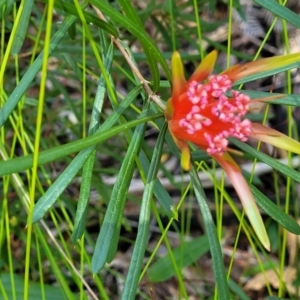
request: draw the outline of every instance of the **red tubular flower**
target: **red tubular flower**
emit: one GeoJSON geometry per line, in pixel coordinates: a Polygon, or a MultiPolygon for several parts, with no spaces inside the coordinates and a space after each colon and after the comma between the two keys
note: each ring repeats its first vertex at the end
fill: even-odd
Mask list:
{"type": "MultiPolygon", "coordinates": [[[[205,58],[187,82],[184,76],[183,66],[178,52],[174,53],[172,59],[172,96],[168,101],[165,113],[170,133],[182,154],[181,161],[182,167],[187,171],[190,167],[190,153],[188,142],[192,142],[212,156],[222,167],[230,179],[240,198],[246,213],[258,237],[266,249],[270,250],[270,243],[262,220],[250,189],[242,174],[240,169],[228,153],[228,138],[233,137],[245,142],[250,136],[286,150],[300,154],[300,144],[292,139],[274,130],[259,124],[253,123],[245,117],[251,101],[249,96],[231,89],[234,82],[248,75],[277,68],[298,60],[300,55],[296,54],[270,58],[231,67],[219,75],[211,75],[217,56],[217,52],[213,51],[205,58]]],[[[274,99],[274,96],[260,101],[274,99]]]]}

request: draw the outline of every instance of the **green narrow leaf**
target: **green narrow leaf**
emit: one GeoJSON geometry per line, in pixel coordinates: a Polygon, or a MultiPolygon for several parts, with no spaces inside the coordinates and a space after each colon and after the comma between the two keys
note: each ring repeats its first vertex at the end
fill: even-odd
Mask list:
{"type": "Polygon", "coordinates": [[[299,15],[295,13],[292,11],[274,0],[270,2],[270,0],[255,0],[253,1],[265,8],[269,11],[275,14],[275,15],[284,19],[289,23],[300,29],[300,20],[299,15]]]}
{"type": "MultiPolygon", "coordinates": [[[[35,60],[34,62],[25,73],[19,83],[10,95],[6,102],[0,110],[0,127],[2,126],[18,103],[21,99],[23,95],[28,88],[32,81],[34,80],[42,65],[43,60],[44,52],[42,51],[35,60]]],[[[50,56],[52,52],[60,42],[66,33],[69,28],[73,23],[77,17],[72,16],[67,18],[59,28],[59,30],[55,33],[50,42],[49,54],[50,56]]]]}
{"type": "MultiPolygon", "coordinates": [[[[166,213],[169,217],[173,216],[176,220],[177,219],[177,215],[172,215],[173,213],[172,209],[171,209],[173,205],[174,204],[172,199],[169,194],[159,180],[157,177],[154,181],[154,193],[157,199],[160,204],[164,209],[166,213]]],[[[144,151],[141,151],[139,155],[139,160],[141,164],[143,170],[145,174],[149,173],[150,164],[148,159],[144,151]]]]}
{"type": "MultiPolygon", "coordinates": [[[[117,38],[118,36],[118,32],[116,28],[113,25],[98,18],[92,14],[86,11],[82,10],[83,13],[86,21],[87,22],[96,26],[99,28],[103,29],[103,30],[117,38]]],[[[66,1],[55,1],[54,4],[55,7],[69,14],[79,17],[76,7],[71,3],[67,3],[66,1]]],[[[39,0],[44,3],[48,3],[48,0],[39,0]]]]}
{"type": "Polygon", "coordinates": [[[199,161],[206,160],[206,161],[211,159],[211,158],[205,151],[201,150],[196,150],[191,153],[192,161],[199,161]]]}
{"type": "Polygon", "coordinates": [[[234,299],[245,300],[251,300],[246,294],[240,286],[234,281],[230,278],[228,280],[228,284],[230,289],[237,298],[234,299]]]}
{"type": "Polygon", "coordinates": [[[272,100],[269,101],[270,104],[275,104],[289,106],[294,106],[299,107],[300,105],[300,100],[299,95],[293,94],[289,94],[273,93],[271,94],[268,92],[251,91],[245,90],[239,90],[241,93],[249,95],[252,100],[262,98],[266,98],[276,96],[283,96],[279,98],[272,100]]]}
{"type": "Polygon", "coordinates": [[[151,201],[153,197],[153,193],[161,158],[165,135],[167,127],[166,122],[160,132],[153,154],[147,178],[144,190],[141,207],[139,219],[138,231],[136,240],[128,272],[125,283],[122,299],[126,300],[135,299],[137,289],[142,265],[147,244],[148,240],[150,224],[151,206],[151,201]]]}
{"type": "Polygon", "coordinates": [[[257,203],[265,212],[267,214],[286,229],[292,233],[299,235],[300,235],[300,228],[299,224],[276,205],[267,197],[253,185],[251,184],[250,183],[250,187],[257,203]]]}
{"type": "Polygon", "coordinates": [[[165,60],[161,54],[155,43],[149,38],[144,29],[142,31],[136,23],[117,11],[112,7],[108,4],[103,1],[91,0],[88,1],[98,8],[105,14],[107,15],[116,22],[120,23],[123,26],[135,36],[136,36],[142,45],[147,58],[153,79],[153,87],[154,91],[158,90],[160,82],[160,78],[157,64],[159,62],[170,82],[171,76],[169,68],[165,60]]]}
{"type": "Polygon", "coordinates": [[[34,0],[27,0],[22,2],[23,5],[20,6],[19,9],[23,8],[22,9],[21,17],[17,28],[16,34],[13,40],[12,50],[11,51],[12,55],[17,55],[21,49],[23,45],[25,37],[28,31],[28,27],[34,0]]]}
{"type": "Polygon", "coordinates": [[[1,20],[9,15],[13,7],[13,5],[15,1],[13,0],[7,0],[5,1],[0,1],[0,20],[1,20]]]}
{"type": "Polygon", "coordinates": [[[70,183],[81,168],[84,163],[87,159],[92,151],[93,151],[94,147],[90,147],[80,152],[67,167],[63,172],[57,179],[48,189],[45,194],[41,197],[35,205],[33,215],[32,222],[35,223],[44,217],[46,213],[54,204],[58,199],[61,194],[70,183]]]}
{"type": "MultiPolygon", "coordinates": [[[[147,62],[149,65],[151,71],[153,84],[153,88],[154,92],[158,91],[160,86],[160,75],[157,63],[158,63],[157,55],[158,49],[156,49],[156,45],[149,46],[147,45],[148,43],[143,41],[142,43],[144,50],[145,55],[146,53],[147,58],[147,62]]],[[[167,74],[166,74],[167,76],[169,75],[167,74]]]]}
{"type": "MultiPolygon", "coordinates": [[[[46,192],[40,199],[35,206],[33,216],[33,222],[36,222],[41,219],[50,207],[56,202],[58,198],[78,172],[81,168],[86,160],[95,148],[95,146],[84,150],[79,153],[57,179],[49,188],[46,192]]],[[[120,116],[124,111],[131,103],[137,96],[141,92],[141,87],[137,87],[128,94],[128,95],[121,103],[117,109],[113,112],[102,126],[97,130],[98,134],[106,131],[106,130],[110,131],[113,124],[117,121],[120,116]]],[[[0,164],[1,167],[1,161],[0,164]]]]}
{"type": "Polygon", "coordinates": [[[70,35],[71,40],[75,41],[76,37],[76,31],[77,33],[76,28],[76,24],[75,22],[69,27],[68,31],[69,37],[70,35]]]}
{"type": "MultiPolygon", "coordinates": [[[[73,41],[76,39],[76,31],[77,33],[76,26],[76,22],[75,22],[69,27],[68,32],[68,33],[70,37],[73,41]]],[[[68,4],[72,4],[72,0],[66,0],[61,4],[65,3],[68,4]]],[[[68,16],[68,14],[63,13],[64,16],[68,16]]],[[[58,1],[55,1],[54,4],[55,7],[55,3],[58,1]]],[[[62,2],[58,2],[60,3],[62,2]]]]}
{"type": "MultiPolygon", "coordinates": [[[[120,133],[126,130],[126,129],[135,127],[145,122],[152,121],[157,118],[161,118],[163,114],[156,114],[151,116],[150,116],[131,121],[125,124],[119,125],[104,131],[100,131],[93,135],[64,145],[62,145],[40,152],[38,162],[38,166],[45,164],[74,153],[78,152],[91,146],[95,146],[120,133]]],[[[22,171],[28,169],[32,167],[33,157],[32,155],[28,155],[4,161],[0,161],[0,176],[14,173],[22,171]]]]}
{"type": "MultiPolygon", "coordinates": [[[[175,261],[180,262],[180,269],[187,267],[196,262],[202,256],[209,251],[209,245],[207,235],[199,237],[190,242],[183,241],[180,246],[174,249],[173,253],[175,261]]],[[[149,269],[147,273],[148,274],[148,278],[150,282],[162,282],[169,279],[175,275],[175,270],[171,259],[169,253],[163,257],[158,259],[149,269]]]]}
{"type": "Polygon", "coordinates": [[[251,155],[259,160],[263,162],[282,173],[298,182],[300,182],[300,173],[297,171],[288,166],[287,166],[273,158],[257,150],[243,142],[240,141],[232,138],[230,141],[232,143],[245,152],[251,155]]]}
{"type": "MultiPolygon", "coordinates": [[[[76,294],[74,298],[74,296],[67,278],[63,272],[61,272],[61,265],[59,261],[52,251],[53,251],[53,247],[50,247],[52,246],[47,243],[49,243],[49,239],[45,236],[45,231],[42,232],[41,228],[38,226],[33,226],[35,227],[34,229],[39,239],[40,246],[43,251],[44,254],[47,258],[49,262],[50,266],[53,271],[53,275],[63,290],[64,291],[65,299],[71,300],[72,299],[76,300],[76,294]]],[[[68,271],[71,271],[70,267],[68,271]]],[[[29,299],[31,300],[31,298],[27,298],[29,299]]]]}
{"type": "Polygon", "coordinates": [[[268,300],[289,300],[292,298],[285,298],[274,296],[269,296],[265,299],[268,300]]]}
{"type": "MultiPolygon", "coordinates": [[[[93,150],[83,166],[82,179],[80,189],[80,194],[77,206],[73,231],[72,238],[73,243],[74,243],[81,238],[84,232],[85,228],[88,202],[90,195],[90,188],[91,184],[92,172],[94,165],[96,150],[93,150]]],[[[100,122],[100,115],[104,103],[104,99],[106,91],[106,82],[102,74],[101,75],[97,89],[90,122],[88,134],[91,135],[95,133],[99,126],[100,122]]],[[[106,57],[104,61],[105,70],[109,73],[111,69],[114,50],[113,44],[110,44],[107,53],[106,57]]]]}
{"type": "Polygon", "coordinates": [[[218,292],[218,296],[220,300],[225,300],[230,299],[227,281],[227,277],[223,260],[222,252],[220,246],[215,225],[208,205],[206,201],[206,197],[194,166],[190,170],[191,179],[194,186],[195,194],[200,208],[209,242],[210,252],[212,257],[212,261],[215,278],[218,292]]]}
{"type": "Polygon", "coordinates": [[[145,32],[144,26],[141,21],[139,17],[136,12],[131,3],[131,1],[127,0],[118,0],[118,4],[119,4],[122,10],[125,14],[127,18],[131,20],[135,23],[139,30],[141,30],[145,32]]]}
{"type": "MultiPolygon", "coordinates": [[[[114,231],[114,234],[112,240],[113,242],[111,243],[107,258],[107,262],[108,262],[112,261],[114,257],[117,250],[119,237],[120,227],[123,219],[122,214],[119,214],[119,219],[117,223],[117,227],[118,229],[114,231]]],[[[149,106],[148,108],[149,103],[147,101],[147,109],[149,109],[149,106]]],[[[130,145],[132,142],[132,138],[129,138],[130,141],[130,145]]],[[[129,133],[130,137],[132,134],[132,133],[130,130],[129,133]]],[[[128,189],[130,184],[131,183],[128,183],[128,189]]],[[[113,192],[112,191],[111,197],[113,196],[113,192]]],[[[142,142],[142,140],[140,146],[141,148],[142,142]]],[[[140,149],[139,152],[143,151],[140,149]]],[[[135,163],[136,161],[136,156],[135,158],[135,163]]],[[[145,109],[144,112],[146,113],[145,109]]]]}
{"type": "MultiPolygon", "coordinates": [[[[165,27],[159,19],[160,17],[152,14],[151,19],[155,26],[163,37],[164,41],[169,48],[172,49],[172,39],[170,35],[171,33],[168,27],[165,27]]],[[[168,83],[169,85],[169,82],[168,83]]]]}
{"type": "MultiPolygon", "coordinates": [[[[123,211],[127,197],[127,193],[132,177],[135,165],[135,160],[140,149],[141,143],[144,137],[144,132],[147,124],[145,123],[138,126],[134,132],[133,136],[124,159],[116,181],[114,185],[108,206],[95,247],[94,253],[92,259],[92,270],[94,274],[98,272],[103,267],[105,263],[110,261],[115,254],[115,252],[119,238],[121,223],[123,215],[123,211]]],[[[148,110],[147,108],[143,110],[142,115],[148,114],[148,110]]]]}
{"type": "MultiPolygon", "coordinates": [[[[173,205],[173,201],[169,194],[157,178],[155,181],[154,193],[159,202],[164,209],[168,217],[173,217],[176,219],[178,218],[177,213],[172,209],[173,205]]],[[[139,156],[139,160],[141,167],[141,169],[144,174],[148,174],[149,170],[150,163],[146,154],[147,150],[143,147],[140,152],[139,156]]],[[[138,67],[138,65],[135,60],[134,54],[132,53],[130,48],[124,42],[120,41],[125,50],[130,54],[130,58],[135,66],[138,67]]],[[[150,106],[153,111],[158,112],[161,110],[152,102],[150,102],[150,106]]],[[[157,123],[158,128],[162,128],[165,124],[165,120],[161,120],[161,122],[157,123]]],[[[136,83],[136,84],[141,83],[134,73],[133,73],[136,83]]],[[[147,95],[142,92],[141,94],[144,100],[147,101],[147,95]]],[[[143,177],[146,178],[146,176],[143,177]]]]}
{"type": "Polygon", "coordinates": [[[157,61],[155,57],[155,51],[153,51],[153,47],[148,47],[150,46],[145,44],[144,40],[149,40],[150,43],[152,43],[152,39],[149,39],[148,35],[144,28],[144,26],[132,5],[130,1],[126,0],[118,0],[118,2],[121,8],[125,14],[128,20],[134,24],[137,31],[138,30],[139,31],[142,36],[143,34],[143,38],[141,41],[142,44],[144,49],[144,53],[146,54],[147,58],[147,63],[149,64],[151,71],[153,79],[154,91],[158,90],[159,86],[160,76],[157,65],[157,61]]]}
{"type": "MultiPolygon", "coordinates": [[[[2,284],[6,292],[7,298],[3,297],[0,295],[0,299],[10,299],[14,299],[14,294],[17,298],[15,299],[23,299],[24,295],[24,279],[20,275],[7,273],[1,273],[0,278],[2,284]],[[16,290],[12,290],[12,278],[16,288],[16,290]]],[[[55,286],[46,284],[43,288],[47,300],[67,299],[62,288],[55,286]]],[[[29,300],[38,300],[43,299],[41,289],[40,283],[34,282],[30,282],[29,293],[29,300]]],[[[76,295],[72,295],[72,299],[80,299],[76,295]]]]}

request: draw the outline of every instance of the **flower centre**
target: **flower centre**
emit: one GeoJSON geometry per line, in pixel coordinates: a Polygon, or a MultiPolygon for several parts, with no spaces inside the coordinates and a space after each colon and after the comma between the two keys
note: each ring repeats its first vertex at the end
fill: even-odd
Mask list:
{"type": "Polygon", "coordinates": [[[202,131],[206,149],[209,154],[219,154],[223,153],[228,145],[228,137],[234,137],[244,141],[248,139],[251,129],[251,122],[247,119],[242,120],[242,117],[248,112],[250,97],[232,89],[231,93],[232,97],[227,97],[225,93],[231,88],[232,83],[227,75],[210,76],[208,82],[204,84],[197,83],[196,81],[191,82],[187,94],[188,98],[192,105],[190,112],[183,118],[179,120],[179,126],[185,129],[189,135],[198,134],[202,131]]]}

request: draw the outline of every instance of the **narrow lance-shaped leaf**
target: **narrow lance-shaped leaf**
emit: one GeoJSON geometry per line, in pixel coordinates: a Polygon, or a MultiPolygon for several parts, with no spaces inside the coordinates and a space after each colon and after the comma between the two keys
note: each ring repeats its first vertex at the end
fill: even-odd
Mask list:
{"type": "Polygon", "coordinates": [[[274,220],[284,227],[286,229],[292,233],[297,234],[295,235],[300,235],[300,227],[298,223],[290,216],[285,213],[282,209],[277,206],[252,184],[250,184],[250,187],[259,205],[265,212],[268,215],[274,220]]]}
{"type": "Polygon", "coordinates": [[[125,27],[129,31],[138,38],[142,45],[147,58],[153,79],[153,88],[155,92],[159,88],[160,78],[157,63],[161,65],[168,79],[170,79],[170,74],[169,69],[164,58],[154,42],[150,38],[145,31],[144,28],[142,28],[135,22],[117,11],[107,3],[104,1],[89,0],[90,3],[94,5],[101,10],[104,14],[108,15],[111,19],[125,27]]]}
{"type": "MultiPolygon", "coordinates": [[[[15,107],[21,99],[21,98],[39,71],[42,65],[43,60],[44,52],[42,51],[35,60],[34,62],[25,73],[20,81],[13,91],[10,95],[6,102],[0,110],[0,127],[2,126],[9,116],[15,107]]],[[[69,28],[73,23],[76,19],[76,17],[72,16],[65,19],[59,29],[53,36],[50,42],[49,55],[50,55],[60,42],[65,35],[69,28]]]]}
{"type": "MultiPolygon", "coordinates": [[[[40,152],[39,156],[38,165],[42,165],[51,162],[55,160],[66,156],[80,151],[89,147],[97,145],[118,134],[129,128],[135,127],[140,124],[149,121],[151,121],[157,118],[161,118],[163,114],[156,114],[154,115],[131,121],[126,124],[119,125],[112,128],[108,130],[101,132],[101,134],[97,133],[91,136],[63,145],[62,145],[40,152]]],[[[22,171],[31,168],[33,159],[32,155],[29,155],[15,158],[5,161],[0,161],[0,176],[22,171]]]]}
{"type": "Polygon", "coordinates": [[[265,8],[273,13],[277,16],[284,19],[285,20],[289,23],[300,29],[300,22],[299,15],[281,4],[273,0],[271,4],[269,0],[254,0],[257,4],[265,8]]]}
{"type": "Polygon", "coordinates": [[[212,258],[212,262],[216,284],[217,284],[218,296],[220,300],[225,300],[230,299],[227,281],[227,277],[224,264],[222,253],[215,225],[208,204],[207,205],[205,194],[202,187],[197,172],[193,166],[190,171],[191,179],[194,187],[195,193],[196,198],[201,211],[201,213],[205,227],[206,234],[209,240],[210,250],[212,258]]]}
{"type": "MultiPolygon", "coordinates": [[[[81,187],[80,188],[80,193],[76,211],[73,233],[72,234],[72,239],[73,243],[80,239],[84,232],[85,228],[87,212],[88,202],[90,194],[90,188],[91,184],[92,172],[95,160],[96,150],[93,150],[83,166],[81,187]]],[[[98,86],[93,107],[91,119],[89,127],[89,135],[94,134],[98,128],[100,123],[100,114],[102,110],[105,95],[106,91],[106,82],[103,76],[101,74],[98,86]]],[[[109,73],[112,65],[113,51],[113,44],[110,44],[107,53],[104,63],[105,70],[109,73]]]]}
{"type": "Polygon", "coordinates": [[[239,148],[243,151],[249,154],[272,167],[275,170],[277,170],[283,174],[290,177],[296,181],[300,182],[300,175],[299,171],[296,170],[281,162],[274,158],[273,158],[254,148],[245,143],[239,141],[235,139],[230,139],[231,143],[239,148]]]}
{"type": "MultiPolygon", "coordinates": [[[[135,165],[135,160],[138,154],[144,136],[144,132],[146,127],[146,122],[137,127],[133,135],[125,157],[118,175],[117,181],[114,185],[110,200],[105,215],[96,244],[92,260],[92,267],[93,273],[97,273],[103,267],[105,263],[110,261],[114,256],[119,238],[122,216],[123,218],[123,211],[127,197],[127,193],[132,177],[135,165]]],[[[142,115],[143,116],[148,115],[148,109],[144,109],[142,115]]]]}
{"type": "MultiPolygon", "coordinates": [[[[32,9],[34,1],[32,0],[27,0],[25,5],[21,5],[19,9],[21,10],[22,8],[21,15],[20,20],[19,20],[17,29],[13,42],[12,50],[11,51],[12,55],[17,55],[21,49],[23,45],[25,37],[26,37],[28,30],[28,26],[32,9]]],[[[21,11],[17,12],[20,13],[20,12],[21,11]]]]}
{"type": "MultiPolygon", "coordinates": [[[[66,187],[65,183],[61,180],[58,181],[58,186],[52,185],[49,189],[49,193],[46,193],[36,204],[34,209],[33,222],[38,222],[57,200],[57,197],[52,197],[51,196],[53,191],[57,196],[63,191],[61,187],[65,188],[66,187]],[[55,189],[58,187],[58,190],[55,189]]],[[[136,126],[131,126],[130,122],[126,123],[128,124],[117,126],[120,129],[115,132],[114,128],[108,130],[109,132],[109,136],[107,136],[104,131],[103,134],[99,134],[91,136],[90,138],[95,136],[100,137],[105,140],[122,132],[127,129],[136,126]]],[[[73,170],[68,169],[72,175],[77,172],[82,166],[82,165],[90,154],[93,149],[92,146],[90,149],[86,149],[80,156],[80,163],[77,161],[75,166],[72,165],[73,170]]],[[[140,122],[134,124],[139,125],[142,123],[152,120],[152,117],[140,118],[140,122]]],[[[83,145],[83,148],[99,144],[99,141],[92,144],[84,145],[83,140],[89,139],[88,138],[80,140],[83,145]]],[[[69,173],[67,177],[66,182],[69,183],[72,178],[69,173]]]]}
{"type": "Polygon", "coordinates": [[[167,127],[165,123],[165,126],[161,129],[153,154],[149,171],[147,178],[146,184],[144,189],[139,219],[138,232],[135,244],[132,255],[132,257],[128,272],[128,275],[126,279],[122,299],[126,300],[135,299],[137,287],[138,287],[139,278],[146,248],[148,240],[150,224],[151,202],[153,197],[153,193],[158,170],[160,164],[161,156],[162,151],[164,143],[164,139],[167,127]]]}

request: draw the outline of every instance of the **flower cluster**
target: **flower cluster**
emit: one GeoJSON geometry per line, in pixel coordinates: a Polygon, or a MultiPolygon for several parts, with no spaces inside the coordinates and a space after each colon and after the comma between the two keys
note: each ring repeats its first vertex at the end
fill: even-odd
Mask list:
{"type": "MultiPolygon", "coordinates": [[[[190,167],[190,152],[188,142],[192,142],[213,157],[221,166],[227,174],[240,198],[246,213],[259,239],[266,248],[270,248],[269,240],[262,220],[250,189],[241,172],[239,167],[228,153],[228,138],[233,137],[245,142],[250,136],[286,150],[300,154],[300,143],[274,130],[260,124],[253,123],[245,117],[249,109],[251,100],[249,96],[231,88],[237,80],[250,75],[282,67],[291,62],[299,61],[300,55],[296,54],[270,58],[231,67],[218,75],[211,75],[217,56],[217,52],[213,51],[205,58],[187,82],[184,76],[183,66],[178,52],[174,53],[172,59],[172,96],[168,101],[165,113],[171,135],[182,154],[181,161],[182,167],[187,171],[190,167]]],[[[272,100],[277,97],[271,97],[260,101],[272,100]]]]}

